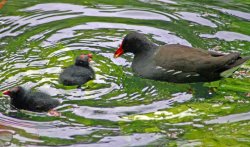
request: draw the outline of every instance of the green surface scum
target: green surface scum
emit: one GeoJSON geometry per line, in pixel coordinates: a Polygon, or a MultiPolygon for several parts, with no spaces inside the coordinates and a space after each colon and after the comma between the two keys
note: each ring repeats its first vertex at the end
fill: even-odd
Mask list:
{"type": "MultiPolygon", "coordinates": [[[[130,65],[132,61],[132,55],[125,55],[117,59],[112,58],[114,51],[125,35],[133,29],[126,29],[127,25],[134,27],[138,26],[142,28],[141,32],[148,32],[142,27],[148,27],[154,30],[146,35],[154,42],[160,44],[167,43],[158,38],[170,39],[153,29],[161,29],[188,42],[194,47],[217,50],[227,52],[238,51],[244,56],[250,55],[250,17],[250,0],[233,0],[229,1],[215,0],[209,1],[199,0],[161,1],[154,0],[150,1],[138,0],[86,0],[82,1],[76,0],[34,0],[30,1],[24,0],[9,0],[0,11],[0,60],[0,91],[8,89],[13,86],[24,85],[33,89],[40,89],[49,93],[55,98],[62,100],[62,105],[58,110],[62,113],[62,117],[50,117],[43,113],[39,114],[25,111],[9,111],[9,100],[0,92],[0,109],[4,115],[0,117],[0,129],[14,130],[13,138],[10,144],[14,146],[39,145],[54,145],[58,146],[80,144],[97,144],[101,146],[103,142],[120,141],[120,146],[200,146],[217,146],[222,147],[231,146],[244,147],[250,146],[250,61],[239,67],[232,75],[232,71],[223,72],[224,79],[209,83],[178,84],[148,80],[135,76],[131,70],[130,65]],[[96,80],[88,82],[80,89],[76,89],[76,86],[64,86],[58,82],[58,75],[62,69],[74,63],[74,58],[82,53],[87,54],[92,52],[96,74],[96,80]],[[205,34],[213,35],[221,31],[240,33],[244,37],[231,40],[226,40],[237,35],[207,38],[200,35],[205,34]],[[144,136],[133,139],[133,134],[144,134],[154,133],[163,136],[144,144],[136,144],[140,142],[147,142],[144,136]],[[178,12],[188,12],[196,14],[193,20],[184,20],[178,12]],[[168,22],[163,19],[148,19],[155,14],[171,19],[168,22]],[[46,6],[35,9],[38,4],[54,4],[55,9],[46,6]],[[142,19],[137,19],[129,16],[137,14],[133,11],[140,11],[142,19]],[[191,95],[191,99],[180,101],[180,94],[186,96],[191,95]],[[37,125],[37,128],[24,128],[27,124],[37,125]],[[204,24],[208,23],[206,19],[218,27],[212,27],[204,24]],[[160,101],[165,105],[155,106],[154,103],[160,101]],[[118,15],[111,17],[105,16],[111,13],[118,15]],[[229,11],[225,12],[221,9],[234,10],[239,12],[229,11]],[[49,123],[48,128],[43,128],[45,123],[49,123]],[[114,27],[105,28],[107,24],[114,27]],[[58,4],[69,4],[63,7],[58,4]],[[78,10],[81,5],[81,12],[72,10],[78,10]],[[34,10],[27,11],[28,8],[34,8],[34,10]],[[56,16],[64,16],[57,20],[56,16]],[[46,19],[50,19],[43,22],[38,22],[46,19]],[[98,16],[93,15],[98,12],[98,16]]],[[[0,147],[2,142],[0,133],[0,147]]]]}

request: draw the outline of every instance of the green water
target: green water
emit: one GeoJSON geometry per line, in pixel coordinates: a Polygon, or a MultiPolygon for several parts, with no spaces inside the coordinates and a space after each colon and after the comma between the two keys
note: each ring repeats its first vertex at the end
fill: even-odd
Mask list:
{"type": "Polygon", "coordinates": [[[58,110],[62,113],[62,117],[51,117],[43,113],[37,113],[9,110],[9,100],[5,97],[1,96],[0,108],[1,112],[0,119],[0,146],[8,145],[13,146],[46,146],[51,145],[80,146],[192,146],[250,146],[250,60],[246,63],[232,76],[212,83],[178,84],[142,79],[133,75],[130,67],[133,56],[128,54],[117,59],[113,59],[113,54],[125,35],[132,30],[144,33],[154,42],[158,44],[170,43],[177,43],[205,49],[212,49],[227,52],[237,51],[244,55],[250,55],[250,0],[213,1],[193,0],[182,0],[178,1],[168,0],[86,0],[82,1],[78,0],[50,0],[9,0],[0,12],[0,91],[4,90],[17,85],[21,85],[25,87],[47,92],[55,98],[60,99],[62,103],[58,110]],[[58,81],[58,76],[63,68],[73,63],[75,57],[82,53],[92,53],[94,62],[93,66],[96,72],[96,79],[84,85],[82,90],[61,85],[58,81]]]}

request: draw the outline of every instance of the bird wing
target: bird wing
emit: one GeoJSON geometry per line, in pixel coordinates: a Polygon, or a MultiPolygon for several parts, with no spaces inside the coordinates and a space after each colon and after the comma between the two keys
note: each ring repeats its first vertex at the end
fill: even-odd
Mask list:
{"type": "Polygon", "coordinates": [[[215,74],[220,73],[235,66],[244,62],[248,59],[247,58],[243,58],[246,60],[241,60],[240,54],[238,53],[222,54],[213,52],[209,52],[205,50],[190,47],[181,45],[166,45],[159,48],[154,57],[155,63],[159,66],[167,70],[175,70],[176,72],[191,73],[193,74],[196,73],[204,75],[211,74],[215,74]]]}
{"type": "Polygon", "coordinates": [[[167,70],[171,70],[189,72],[195,72],[205,68],[211,68],[212,60],[213,57],[205,50],[190,47],[181,45],[165,45],[161,47],[160,47],[156,53],[154,57],[155,63],[159,66],[167,70]],[[202,65],[203,67],[200,66],[202,65]]]}
{"type": "Polygon", "coordinates": [[[51,97],[47,94],[39,92],[33,92],[29,94],[29,98],[27,102],[29,103],[29,106],[30,110],[39,111],[47,111],[51,109],[57,105],[58,105],[58,104],[57,100],[50,98],[51,97]]]}

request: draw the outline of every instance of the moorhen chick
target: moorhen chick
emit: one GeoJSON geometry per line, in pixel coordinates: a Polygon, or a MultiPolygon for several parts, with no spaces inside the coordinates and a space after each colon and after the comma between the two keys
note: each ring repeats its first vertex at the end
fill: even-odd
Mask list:
{"type": "Polygon", "coordinates": [[[94,71],[89,64],[89,63],[92,59],[92,54],[85,55],[83,54],[79,56],[78,56],[75,61],[75,64],[70,66],[63,70],[63,71],[60,75],[59,79],[62,84],[68,86],[70,86],[77,85],[79,89],[83,83],[84,84],[90,80],[94,79],[95,72],[94,71]]]}
{"type": "Polygon", "coordinates": [[[9,90],[3,92],[4,95],[6,95],[10,96],[11,100],[11,105],[18,109],[22,109],[37,112],[46,112],[51,111],[61,103],[56,99],[51,98],[51,96],[45,93],[41,92],[33,92],[29,90],[27,90],[20,86],[18,86],[13,88],[12,88],[9,90]]]}
{"type": "Polygon", "coordinates": [[[122,42],[122,43],[113,56],[116,58],[120,56],[125,53],[130,52],[134,54],[134,58],[132,62],[132,68],[135,73],[139,76],[150,79],[164,81],[179,83],[206,82],[218,80],[221,78],[221,73],[232,68],[237,66],[243,63],[250,58],[250,56],[246,57],[240,57],[240,53],[231,53],[226,55],[221,53],[211,52],[202,49],[185,46],[177,44],[173,44],[158,46],[148,40],[142,33],[133,32],[126,35],[122,42]]]}

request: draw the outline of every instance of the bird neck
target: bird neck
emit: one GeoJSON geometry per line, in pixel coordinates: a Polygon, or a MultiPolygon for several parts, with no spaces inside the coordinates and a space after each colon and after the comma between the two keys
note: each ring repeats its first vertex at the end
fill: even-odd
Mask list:
{"type": "Polygon", "coordinates": [[[136,50],[135,49],[134,55],[137,56],[149,56],[155,52],[157,50],[158,46],[151,42],[146,42],[144,43],[137,47],[139,48],[136,50]]]}
{"type": "Polygon", "coordinates": [[[88,68],[89,67],[89,63],[85,62],[87,63],[75,63],[75,66],[85,67],[88,68]]]}

